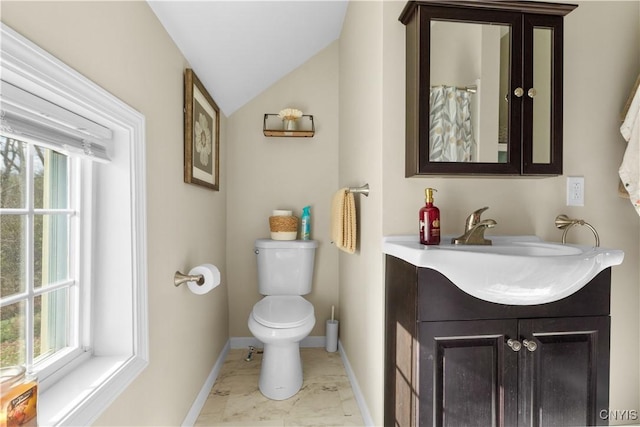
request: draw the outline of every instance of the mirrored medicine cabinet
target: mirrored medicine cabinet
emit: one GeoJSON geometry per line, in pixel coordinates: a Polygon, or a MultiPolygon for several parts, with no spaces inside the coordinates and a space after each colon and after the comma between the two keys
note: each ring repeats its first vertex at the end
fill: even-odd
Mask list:
{"type": "Polygon", "coordinates": [[[429,175],[562,175],[563,17],[574,9],[576,5],[540,2],[494,1],[410,1],[399,18],[406,28],[406,176],[429,175]]]}

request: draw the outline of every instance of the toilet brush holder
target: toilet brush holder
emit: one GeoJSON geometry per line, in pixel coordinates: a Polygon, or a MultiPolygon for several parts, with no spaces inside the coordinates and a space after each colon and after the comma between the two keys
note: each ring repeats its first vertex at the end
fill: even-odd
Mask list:
{"type": "Polygon", "coordinates": [[[338,332],[339,320],[326,320],[326,352],[336,352],[338,345],[338,332]]]}

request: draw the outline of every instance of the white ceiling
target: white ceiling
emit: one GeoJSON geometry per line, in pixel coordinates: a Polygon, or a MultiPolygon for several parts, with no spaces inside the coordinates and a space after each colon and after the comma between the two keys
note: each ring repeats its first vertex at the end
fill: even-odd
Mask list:
{"type": "Polygon", "coordinates": [[[347,0],[305,1],[301,0],[277,1],[212,0],[196,1],[170,0],[147,0],[150,6],[185,57],[196,74],[225,115],[228,116],[278,80],[305,62],[318,52],[339,38],[347,6],[347,0]]]}

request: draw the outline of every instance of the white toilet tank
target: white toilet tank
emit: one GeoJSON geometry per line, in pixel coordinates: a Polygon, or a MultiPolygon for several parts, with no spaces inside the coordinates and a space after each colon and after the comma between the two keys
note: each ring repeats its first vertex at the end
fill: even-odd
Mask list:
{"type": "Polygon", "coordinates": [[[265,295],[305,295],[311,292],[313,274],[315,250],[318,245],[317,241],[309,240],[302,240],[282,241],[267,239],[258,239],[255,243],[255,250],[257,257],[258,279],[258,286],[260,294],[265,295]]]}

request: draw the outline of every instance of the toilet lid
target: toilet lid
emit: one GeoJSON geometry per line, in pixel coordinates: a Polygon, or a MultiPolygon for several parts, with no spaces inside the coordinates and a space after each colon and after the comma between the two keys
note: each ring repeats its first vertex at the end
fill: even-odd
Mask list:
{"type": "Polygon", "coordinates": [[[255,304],[252,312],[256,321],[268,327],[275,328],[293,328],[302,325],[314,316],[314,309],[312,304],[300,296],[267,296],[255,304]]]}

